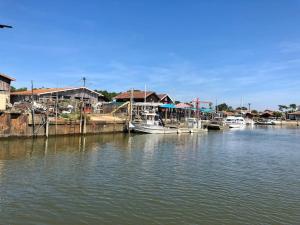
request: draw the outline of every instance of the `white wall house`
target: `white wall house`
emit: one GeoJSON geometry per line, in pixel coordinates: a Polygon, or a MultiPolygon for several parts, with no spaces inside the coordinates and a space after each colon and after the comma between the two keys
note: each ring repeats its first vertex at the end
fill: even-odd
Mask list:
{"type": "Polygon", "coordinates": [[[10,91],[11,85],[10,87],[11,81],[15,81],[15,79],[8,76],[0,73],[0,111],[2,111],[6,110],[7,104],[10,103],[10,91]]]}

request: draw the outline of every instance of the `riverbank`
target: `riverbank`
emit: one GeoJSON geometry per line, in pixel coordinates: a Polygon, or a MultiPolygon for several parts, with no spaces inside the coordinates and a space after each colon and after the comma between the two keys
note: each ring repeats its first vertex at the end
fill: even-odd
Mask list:
{"type": "Polygon", "coordinates": [[[300,122],[295,120],[289,120],[285,121],[281,121],[277,124],[275,125],[279,126],[294,127],[298,127],[300,126],[300,122]]]}
{"type": "Polygon", "coordinates": [[[126,120],[121,119],[116,117],[108,116],[97,117],[95,116],[91,119],[87,117],[83,118],[82,123],[78,120],[65,120],[61,119],[55,120],[43,117],[43,115],[35,115],[33,121],[31,115],[27,114],[2,113],[0,116],[0,138],[15,137],[50,136],[86,134],[111,133],[123,132],[126,127],[126,120]]]}
{"type": "MultiPolygon", "coordinates": [[[[48,118],[42,114],[36,114],[32,120],[32,115],[24,113],[20,114],[14,113],[2,113],[0,116],[0,138],[17,137],[50,136],[73,135],[90,134],[113,133],[125,132],[127,129],[128,120],[120,117],[109,114],[89,114],[83,117],[82,120],[69,120],[61,118],[56,119],[54,118],[48,118]]],[[[299,121],[278,121],[276,125],[272,126],[281,127],[287,127],[296,128],[300,126],[299,121]]],[[[212,122],[208,120],[202,122],[202,126],[206,127],[212,122]]]]}

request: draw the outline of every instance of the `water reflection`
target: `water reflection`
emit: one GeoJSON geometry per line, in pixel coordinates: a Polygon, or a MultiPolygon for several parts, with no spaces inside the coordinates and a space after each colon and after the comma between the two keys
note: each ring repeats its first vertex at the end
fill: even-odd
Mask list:
{"type": "Polygon", "coordinates": [[[30,139],[12,139],[0,140],[0,224],[128,224],[132,225],[147,224],[269,224],[271,220],[276,224],[298,224],[300,207],[299,176],[300,171],[299,130],[272,129],[251,129],[222,132],[213,132],[206,134],[157,135],[117,134],[58,137],[30,139]]]}
{"type": "Polygon", "coordinates": [[[6,160],[28,158],[35,156],[44,156],[48,154],[55,154],[63,152],[73,152],[77,151],[80,152],[100,150],[109,144],[120,151],[131,151],[133,146],[144,151],[145,154],[149,155],[153,154],[156,149],[163,144],[164,145],[174,145],[174,150],[179,151],[191,150],[195,151],[199,145],[201,138],[195,138],[195,136],[202,136],[205,134],[201,134],[161,135],[144,135],[134,134],[130,135],[124,134],[107,134],[103,135],[77,136],[67,136],[44,138],[27,139],[23,138],[18,138],[4,139],[0,140],[0,160],[6,160]]]}
{"type": "Polygon", "coordinates": [[[130,137],[125,134],[106,134],[104,135],[94,135],[82,137],[80,136],[68,136],[44,138],[27,139],[23,138],[18,138],[4,139],[0,140],[0,160],[19,159],[35,156],[43,156],[49,154],[56,154],[60,152],[73,152],[77,151],[79,152],[90,151],[100,149],[107,144],[111,143],[115,146],[126,150],[130,148],[129,141],[130,137]]]}

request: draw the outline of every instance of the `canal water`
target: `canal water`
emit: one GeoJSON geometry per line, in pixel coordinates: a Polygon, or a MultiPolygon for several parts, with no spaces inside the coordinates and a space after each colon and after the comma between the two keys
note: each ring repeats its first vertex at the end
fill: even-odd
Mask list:
{"type": "Polygon", "coordinates": [[[115,134],[88,136],[84,138],[76,137],[63,137],[46,139],[12,139],[0,141],[0,225],[94,224],[114,225],[189,224],[221,225],[289,224],[300,225],[300,129],[261,128],[220,132],[210,132],[206,134],[156,135],[137,135],[115,134]]]}

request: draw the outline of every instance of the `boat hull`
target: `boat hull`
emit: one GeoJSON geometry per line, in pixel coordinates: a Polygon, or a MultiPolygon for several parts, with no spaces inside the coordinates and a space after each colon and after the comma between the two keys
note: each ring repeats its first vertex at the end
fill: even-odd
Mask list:
{"type": "Polygon", "coordinates": [[[140,133],[155,134],[171,134],[178,133],[178,131],[179,130],[170,128],[162,127],[158,127],[160,126],[155,127],[141,126],[136,126],[133,128],[134,132],[140,133]]]}
{"type": "Polygon", "coordinates": [[[245,127],[245,125],[243,124],[228,124],[229,128],[240,129],[245,127]]]}
{"type": "Polygon", "coordinates": [[[275,125],[275,123],[273,122],[256,122],[255,125],[275,125]]]}

